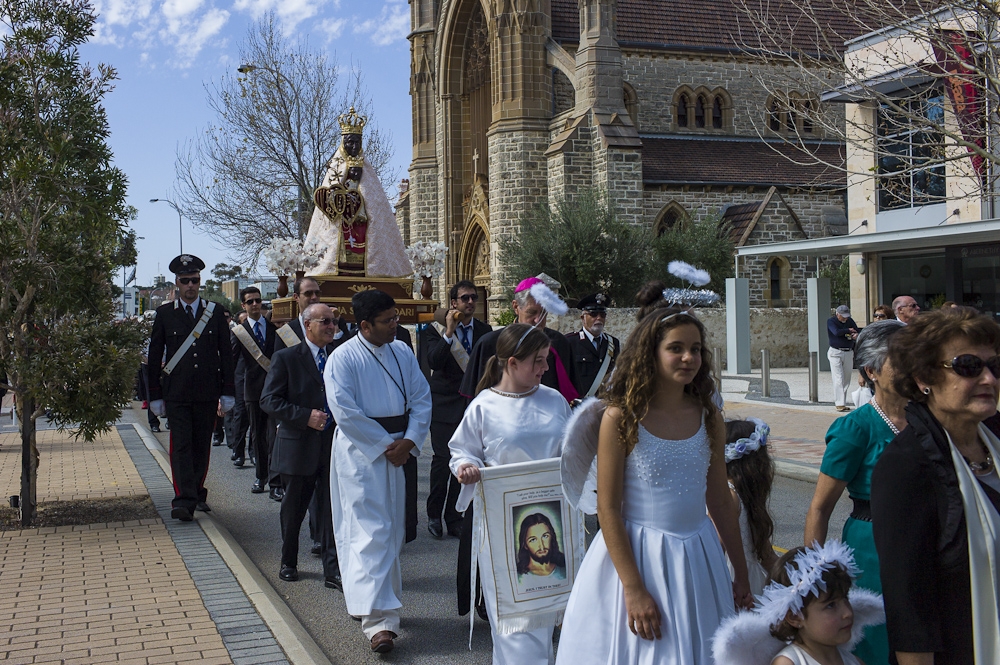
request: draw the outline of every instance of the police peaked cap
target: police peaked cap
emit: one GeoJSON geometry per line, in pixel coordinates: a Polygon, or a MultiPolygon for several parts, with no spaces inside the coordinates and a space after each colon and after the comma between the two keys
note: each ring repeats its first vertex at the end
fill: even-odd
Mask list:
{"type": "Polygon", "coordinates": [[[198,257],[188,254],[181,254],[173,259],[168,266],[169,271],[177,275],[189,274],[199,272],[205,268],[205,263],[198,257]]]}
{"type": "Polygon", "coordinates": [[[606,311],[608,299],[603,293],[596,293],[585,296],[579,300],[577,307],[583,311],[596,312],[602,312],[606,311]]]}

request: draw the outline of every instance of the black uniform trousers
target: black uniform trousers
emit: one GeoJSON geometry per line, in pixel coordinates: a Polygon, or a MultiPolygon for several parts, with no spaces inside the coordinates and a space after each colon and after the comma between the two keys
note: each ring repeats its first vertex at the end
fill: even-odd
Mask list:
{"type": "Polygon", "coordinates": [[[186,508],[193,512],[198,502],[207,500],[207,491],[204,487],[204,482],[209,466],[212,435],[216,423],[217,402],[179,402],[165,401],[166,416],[171,424],[170,435],[170,458],[175,495],[171,506],[175,508],[186,508]]]}
{"type": "Polygon", "coordinates": [[[285,492],[280,509],[280,519],[282,543],[281,566],[297,567],[300,529],[307,510],[316,510],[310,516],[310,522],[315,515],[317,532],[314,537],[321,545],[321,554],[325,578],[339,575],[339,565],[333,529],[330,491],[329,464],[321,464],[317,473],[309,476],[284,474],[280,475],[285,492]]]}
{"type": "Polygon", "coordinates": [[[451,456],[448,444],[457,429],[459,423],[451,423],[431,421],[430,431],[433,454],[431,462],[429,493],[427,500],[427,514],[430,519],[441,519],[442,515],[449,530],[459,530],[463,517],[455,508],[461,485],[458,480],[451,472],[449,465],[451,456]]]}
{"type": "Polygon", "coordinates": [[[247,435],[250,430],[250,424],[245,402],[239,394],[236,398],[234,407],[231,412],[233,416],[231,420],[231,430],[226,432],[227,439],[233,449],[235,457],[246,457],[246,441],[247,435]]]}
{"type": "Polygon", "coordinates": [[[266,412],[261,409],[259,401],[248,401],[245,404],[251,432],[251,436],[255,446],[256,464],[256,478],[268,484],[273,488],[281,487],[281,475],[270,472],[270,456],[273,448],[276,431],[275,423],[266,412]]]}

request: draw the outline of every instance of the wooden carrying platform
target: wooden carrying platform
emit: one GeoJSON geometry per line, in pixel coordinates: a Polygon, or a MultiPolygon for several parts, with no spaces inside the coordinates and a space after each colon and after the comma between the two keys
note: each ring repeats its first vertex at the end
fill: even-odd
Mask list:
{"type": "MultiPolygon", "coordinates": [[[[427,323],[433,321],[433,315],[438,305],[437,301],[414,299],[412,277],[393,278],[387,277],[355,277],[332,275],[309,275],[319,283],[321,294],[321,302],[339,309],[341,315],[349,322],[355,322],[351,300],[354,294],[369,290],[381,290],[387,293],[395,300],[401,324],[427,323]]],[[[272,299],[272,322],[276,325],[280,325],[298,316],[298,303],[294,296],[272,299]]]]}

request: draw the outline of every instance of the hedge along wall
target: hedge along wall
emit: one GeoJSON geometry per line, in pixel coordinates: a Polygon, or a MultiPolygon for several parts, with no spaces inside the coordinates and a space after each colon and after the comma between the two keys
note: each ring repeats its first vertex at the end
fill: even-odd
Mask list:
{"type": "MultiPolygon", "coordinates": [[[[752,368],[760,368],[760,351],[765,348],[770,351],[771,367],[808,367],[808,347],[807,310],[803,308],[751,308],[750,315],[752,368]]],[[[697,315],[705,325],[709,334],[708,347],[721,349],[721,366],[724,371],[727,353],[726,312],[724,307],[699,309],[697,315]]],[[[605,329],[624,342],[636,324],[636,308],[610,308],[605,329]]],[[[548,321],[548,326],[565,334],[581,329],[580,310],[571,309],[567,315],[548,321]]]]}

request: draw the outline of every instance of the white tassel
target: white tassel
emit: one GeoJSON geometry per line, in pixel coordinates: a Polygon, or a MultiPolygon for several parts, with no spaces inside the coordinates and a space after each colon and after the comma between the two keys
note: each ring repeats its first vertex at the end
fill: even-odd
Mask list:
{"type": "Polygon", "coordinates": [[[675,260],[668,263],[668,271],[673,275],[695,286],[703,286],[709,283],[711,280],[710,274],[706,271],[695,267],[683,261],[675,260]]]}
{"type": "Polygon", "coordinates": [[[564,316],[568,311],[568,307],[564,301],[544,283],[536,283],[530,287],[529,293],[534,300],[548,313],[557,316],[564,316]]]}

